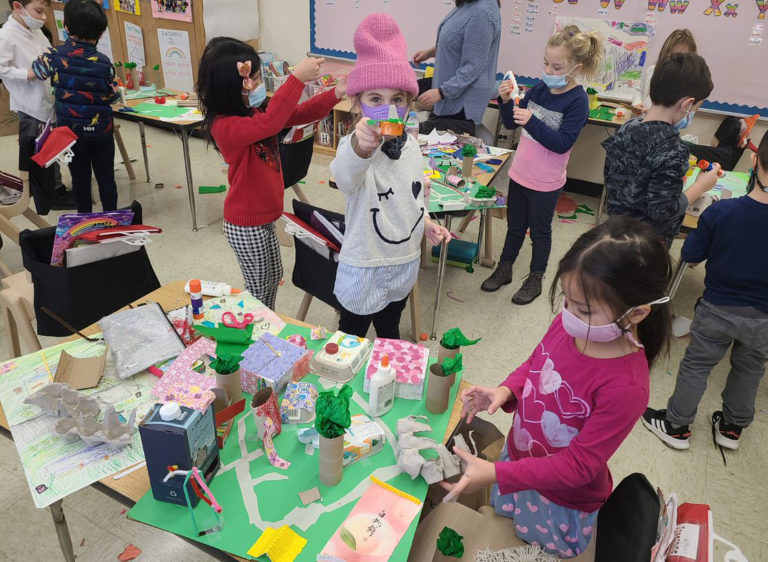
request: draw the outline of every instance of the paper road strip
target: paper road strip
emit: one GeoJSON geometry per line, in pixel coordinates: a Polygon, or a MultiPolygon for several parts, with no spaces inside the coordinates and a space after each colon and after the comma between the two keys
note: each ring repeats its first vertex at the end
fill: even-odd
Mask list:
{"type": "Polygon", "coordinates": [[[147,461],[141,461],[141,462],[113,476],[113,479],[117,480],[145,466],[147,461]]]}

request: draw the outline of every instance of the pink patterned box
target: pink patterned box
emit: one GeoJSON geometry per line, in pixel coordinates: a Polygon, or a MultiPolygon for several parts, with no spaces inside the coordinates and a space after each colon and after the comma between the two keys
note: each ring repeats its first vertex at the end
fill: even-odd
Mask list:
{"type": "Polygon", "coordinates": [[[381,362],[383,355],[388,355],[390,365],[395,369],[397,384],[396,397],[413,400],[421,400],[423,393],[427,366],[429,358],[429,349],[406,341],[381,338],[375,338],[372,351],[365,372],[364,391],[370,392],[370,379],[381,362]]]}

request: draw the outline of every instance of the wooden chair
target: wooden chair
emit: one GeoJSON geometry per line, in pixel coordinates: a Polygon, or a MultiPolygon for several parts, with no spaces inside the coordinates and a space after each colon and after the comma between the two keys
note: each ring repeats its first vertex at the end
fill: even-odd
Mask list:
{"type": "Polygon", "coordinates": [[[5,337],[8,350],[12,357],[17,357],[22,355],[20,339],[24,342],[28,353],[42,349],[41,345],[32,323],[35,317],[33,306],[33,286],[28,273],[24,271],[4,278],[2,282],[5,288],[0,291],[0,309],[5,327],[5,337]]]}
{"type": "Polygon", "coordinates": [[[49,227],[50,225],[29,206],[30,202],[30,192],[29,173],[24,171],[19,171],[19,178],[8,174],[0,172],[0,174],[7,183],[15,184],[22,194],[20,198],[17,202],[10,205],[0,205],[0,231],[18,244],[21,229],[14,224],[10,219],[21,214],[29,220],[39,228],[49,227]]]}

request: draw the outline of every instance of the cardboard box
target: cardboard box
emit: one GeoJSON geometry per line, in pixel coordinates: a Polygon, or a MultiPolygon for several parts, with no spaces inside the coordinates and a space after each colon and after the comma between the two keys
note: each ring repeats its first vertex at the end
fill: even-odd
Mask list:
{"type": "Polygon", "coordinates": [[[19,125],[17,114],[10,110],[10,94],[4,85],[0,85],[0,136],[18,135],[19,125]]]}

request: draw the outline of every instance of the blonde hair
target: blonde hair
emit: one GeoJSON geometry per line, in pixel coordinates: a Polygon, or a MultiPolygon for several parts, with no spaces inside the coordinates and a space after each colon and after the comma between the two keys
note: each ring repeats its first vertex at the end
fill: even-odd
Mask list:
{"type": "Polygon", "coordinates": [[[657,62],[663,60],[679,50],[680,47],[684,47],[690,52],[697,53],[697,46],[694,38],[690,30],[686,29],[677,29],[672,32],[665,40],[660,50],[657,62]]]}
{"type": "Polygon", "coordinates": [[[594,76],[604,55],[603,41],[601,35],[597,32],[581,32],[576,25],[569,25],[562,30],[553,34],[547,42],[547,46],[552,47],[564,47],[569,53],[569,57],[574,63],[582,65],[581,74],[588,79],[594,76]]]}

